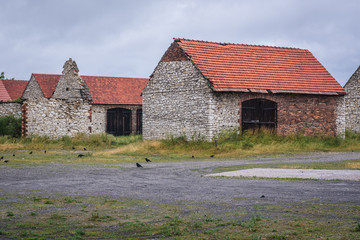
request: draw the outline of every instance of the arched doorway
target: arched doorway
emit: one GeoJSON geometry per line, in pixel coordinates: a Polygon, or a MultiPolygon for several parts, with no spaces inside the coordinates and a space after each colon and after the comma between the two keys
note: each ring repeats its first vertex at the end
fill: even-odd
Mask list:
{"type": "Polygon", "coordinates": [[[107,110],[107,133],[112,134],[115,136],[119,136],[130,135],[131,133],[131,110],[126,109],[122,108],[115,108],[107,110]]]}
{"type": "Polygon", "coordinates": [[[277,122],[277,106],[276,102],[264,99],[253,99],[242,102],[242,130],[253,129],[258,129],[264,127],[270,129],[275,129],[277,122]]]}

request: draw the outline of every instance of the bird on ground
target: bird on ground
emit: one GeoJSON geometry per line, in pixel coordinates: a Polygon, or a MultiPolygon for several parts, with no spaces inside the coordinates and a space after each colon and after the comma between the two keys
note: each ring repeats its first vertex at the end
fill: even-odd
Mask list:
{"type": "Polygon", "coordinates": [[[32,154],[33,152],[32,151],[28,154],[32,154]]]}
{"type": "Polygon", "coordinates": [[[4,163],[8,163],[10,161],[6,160],[5,159],[4,163]]]}
{"type": "Polygon", "coordinates": [[[3,155],[0,159],[1,161],[4,157],[3,155]]]}
{"type": "Polygon", "coordinates": [[[136,166],[139,168],[144,168],[138,163],[136,163],[136,166]]]}
{"type": "Polygon", "coordinates": [[[194,158],[194,155],[192,155],[192,158],[194,158]]]}
{"type": "Polygon", "coordinates": [[[12,155],[15,157],[15,154],[12,155]]]}
{"type": "Polygon", "coordinates": [[[88,149],[84,148],[84,152],[85,151],[88,149]]]}
{"type": "Polygon", "coordinates": [[[259,198],[265,198],[265,195],[263,195],[259,198]]]}
{"type": "Polygon", "coordinates": [[[72,150],[75,150],[75,147],[73,145],[72,150]]]}
{"type": "Polygon", "coordinates": [[[86,155],[80,154],[79,153],[78,157],[84,157],[86,155]]]}
{"type": "Polygon", "coordinates": [[[214,155],[210,155],[210,157],[214,157],[214,155]]]}
{"type": "Polygon", "coordinates": [[[45,149],[44,151],[45,155],[47,152],[45,149]]]}
{"type": "Polygon", "coordinates": [[[146,162],[151,162],[151,160],[147,158],[145,158],[146,162]]]}

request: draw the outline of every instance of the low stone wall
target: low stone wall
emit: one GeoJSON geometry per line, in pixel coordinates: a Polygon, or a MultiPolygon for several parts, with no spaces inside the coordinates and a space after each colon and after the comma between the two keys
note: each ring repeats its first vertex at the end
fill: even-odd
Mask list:
{"type": "Polygon", "coordinates": [[[7,102],[0,102],[0,117],[7,116],[13,116],[16,118],[20,118],[21,116],[21,103],[7,102]]]}

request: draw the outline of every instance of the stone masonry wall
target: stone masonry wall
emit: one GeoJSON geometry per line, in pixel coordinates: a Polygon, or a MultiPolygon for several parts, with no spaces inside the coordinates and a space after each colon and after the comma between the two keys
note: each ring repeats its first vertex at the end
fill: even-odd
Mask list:
{"type": "MultiPolygon", "coordinates": [[[[344,126],[343,121],[341,124],[341,116],[337,116],[340,114],[341,108],[341,97],[337,96],[314,95],[292,94],[278,94],[280,95],[267,94],[241,93],[239,100],[239,115],[241,116],[241,105],[243,101],[249,100],[255,98],[261,98],[270,100],[277,103],[277,133],[283,135],[298,133],[302,132],[302,133],[311,135],[317,133],[330,135],[343,134],[344,130],[344,126]]],[[[239,121],[241,124],[241,118],[240,116],[239,121]]]]}
{"type": "Polygon", "coordinates": [[[337,96],[336,99],[336,121],[337,133],[336,131],[337,136],[345,138],[346,122],[346,117],[345,100],[345,96],[337,96]]]}
{"type": "Polygon", "coordinates": [[[21,103],[7,102],[0,102],[0,117],[7,116],[13,116],[16,118],[20,118],[21,116],[21,103]]]}
{"type": "Polygon", "coordinates": [[[137,110],[142,108],[142,106],[140,105],[92,105],[92,133],[102,133],[106,132],[107,118],[107,111],[108,109],[117,108],[123,108],[128,109],[132,111],[131,121],[132,129],[132,134],[136,134],[136,112],[137,110]]]}
{"type": "Polygon", "coordinates": [[[360,133],[360,66],[354,73],[348,81],[344,87],[347,94],[345,96],[345,109],[346,117],[345,115],[346,128],[350,130],[355,132],[360,133]]]}
{"type": "Polygon", "coordinates": [[[298,94],[276,94],[238,93],[213,92],[204,78],[190,61],[175,61],[171,62],[160,62],[150,80],[148,85],[143,91],[143,139],[160,139],[169,136],[177,136],[184,135],[189,139],[200,136],[210,141],[223,130],[241,127],[241,102],[256,98],[263,98],[277,102],[277,133],[284,135],[296,133],[313,134],[344,135],[344,119],[343,96],[312,95],[298,94]]]}
{"type": "Polygon", "coordinates": [[[81,100],[69,103],[63,100],[41,98],[43,99],[30,99],[25,101],[23,105],[22,128],[23,135],[31,135],[48,136],[51,138],[59,138],[66,135],[73,136],[79,133],[84,133],[88,134],[92,132],[91,125],[91,104],[81,100]]]}
{"type": "Polygon", "coordinates": [[[209,114],[215,111],[216,107],[215,98],[207,82],[191,61],[173,61],[171,62],[160,62],[156,68],[147,86],[143,91],[143,135],[144,139],[160,139],[169,136],[175,136],[186,135],[187,138],[198,137],[204,137],[209,140],[213,137],[214,131],[212,125],[215,118],[209,114]]]}
{"type": "Polygon", "coordinates": [[[28,84],[24,91],[22,98],[23,99],[37,99],[44,98],[44,95],[39,85],[34,76],[35,75],[32,75],[28,84]]]}
{"type": "Polygon", "coordinates": [[[239,104],[238,106],[239,98],[239,93],[232,93],[220,92],[214,94],[215,98],[215,104],[214,109],[212,109],[211,115],[213,116],[213,123],[212,128],[213,136],[216,136],[224,130],[230,130],[239,129],[240,126],[239,121],[240,116],[239,115],[239,104]]]}

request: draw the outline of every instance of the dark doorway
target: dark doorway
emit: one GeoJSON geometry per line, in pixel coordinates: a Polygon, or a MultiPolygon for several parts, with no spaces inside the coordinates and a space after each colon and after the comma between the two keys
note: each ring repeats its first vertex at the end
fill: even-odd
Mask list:
{"type": "Polygon", "coordinates": [[[142,109],[138,109],[136,113],[136,134],[142,134],[142,109]]]}
{"type": "Polygon", "coordinates": [[[115,136],[119,136],[130,135],[131,133],[131,110],[120,108],[115,108],[113,109],[109,109],[107,112],[107,133],[112,134],[115,136]]]}
{"type": "Polygon", "coordinates": [[[277,104],[272,101],[264,99],[254,99],[242,102],[242,130],[253,129],[258,129],[264,127],[270,129],[275,129],[277,120],[277,104]]]}

